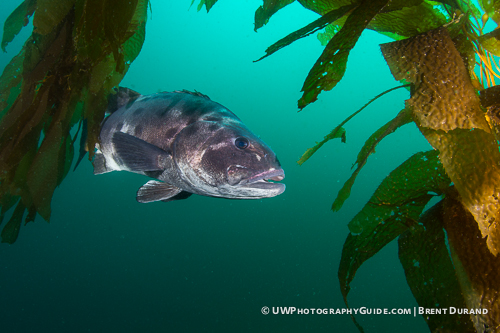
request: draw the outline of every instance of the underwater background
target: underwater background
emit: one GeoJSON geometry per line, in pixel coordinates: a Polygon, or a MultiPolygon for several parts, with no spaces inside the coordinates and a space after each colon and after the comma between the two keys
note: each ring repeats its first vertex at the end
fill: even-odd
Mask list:
{"type": "MultiPolygon", "coordinates": [[[[428,150],[430,146],[412,122],[383,140],[358,177],[350,197],[340,212],[332,213],[330,206],[338,191],[349,176],[358,151],[370,134],[391,119],[402,109],[409,92],[397,90],[377,100],[347,125],[347,142],[331,141],[301,167],[296,162],[304,151],[376,95],[397,85],[383,59],[378,45],[392,40],[372,31],[365,31],[350,55],[346,75],[332,91],[322,93],[317,101],[298,113],[297,102],[304,79],[323,49],[314,35],[298,41],[258,63],[254,63],[272,43],[320,16],[294,3],[281,10],[257,33],[253,32],[254,12],[263,3],[258,0],[220,1],[207,13],[190,6],[190,0],[152,1],[144,46],[121,84],[144,94],[185,89],[200,91],[231,110],[275,151],[285,171],[286,192],[276,198],[260,200],[228,200],[197,196],[179,202],[138,204],[134,194],[147,178],[122,171],[94,176],[91,164],[85,159],[75,172],[70,173],[54,194],[50,225],[38,217],[35,222],[22,227],[15,245],[0,244],[0,320],[2,332],[275,332],[279,331],[358,332],[349,315],[262,315],[261,307],[345,308],[337,276],[342,247],[348,232],[347,224],[364,205],[387,174],[417,151],[428,150]]],[[[351,285],[349,303],[352,308],[411,308],[418,306],[411,293],[397,255],[397,243],[393,241],[359,269],[351,285]]],[[[428,328],[422,317],[410,315],[356,315],[366,332],[427,332],[428,328]]],[[[17,53],[32,30],[28,26],[0,56],[0,70],[17,53]]],[[[10,1],[1,5],[0,18],[2,23],[21,1],[10,1]]]]}

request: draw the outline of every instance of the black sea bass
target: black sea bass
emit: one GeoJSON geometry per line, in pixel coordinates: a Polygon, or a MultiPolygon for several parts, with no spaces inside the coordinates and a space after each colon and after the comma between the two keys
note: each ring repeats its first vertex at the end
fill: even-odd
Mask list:
{"type": "Polygon", "coordinates": [[[120,88],[116,95],[111,96],[108,108],[109,116],[104,120],[100,134],[100,139],[93,164],[95,175],[117,170],[124,170],[145,175],[158,180],[150,180],[137,191],[137,201],[142,202],[166,201],[182,199],[194,194],[235,199],[257,199],[277,196],[285,191],[285,184],[270,182],[284,179],[284,172],[274,152],[245,126],[236,115],[226,108],[202,94],[185,91],[165,92],[144,96],[126,88],[120,88]]]}

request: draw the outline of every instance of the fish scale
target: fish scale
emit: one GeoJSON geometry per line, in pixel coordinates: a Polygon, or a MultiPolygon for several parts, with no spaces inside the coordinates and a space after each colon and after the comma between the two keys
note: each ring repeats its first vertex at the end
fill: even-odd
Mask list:
{"type": "Polygon", "coordinates": [[[104,119],[100,134],[100,139],[93,163],[95,175],[115,171],[128,171],[154,178],[141,187],[137,193],[136,199],[141,202],[167,201],[184,199],[193,194],[234,199],[255,199],[273,197],[284,192],[285,184],[272,182],[268,180],[281,181],[284,177],[284,172],[274,152],[259,138],[248,129],[234,113],[199,92],[179,91],[158,93],[144,96],[127,88],[119,88],[116,94],[110,97],[107,113],[110,115],[104,119]]]}

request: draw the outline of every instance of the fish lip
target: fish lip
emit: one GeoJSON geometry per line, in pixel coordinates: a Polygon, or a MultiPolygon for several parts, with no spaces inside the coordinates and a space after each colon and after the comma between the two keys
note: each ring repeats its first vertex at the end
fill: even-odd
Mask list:
{"type": "Polygon", "coordinates": [[[255,175],[249,178],[242,180],[239,185],[247,185],[254,184],[258,182],[264,182],[268,184],[275,184],[271,182],[268,182],[268,180],[280,181],[284,179],[285,177],[284,171],[281,167],[280,169],[277,169],[265,171],[255,175]]]}

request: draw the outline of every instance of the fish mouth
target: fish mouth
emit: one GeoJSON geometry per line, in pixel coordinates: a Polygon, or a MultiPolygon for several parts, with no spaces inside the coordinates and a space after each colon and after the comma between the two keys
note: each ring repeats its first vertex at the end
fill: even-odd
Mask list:
{"type": "Polygon", "coordinates": [[[267,190],[271,196],[275,196],[280,194],[284,192],[285,188],[285,184],[281,183],[275,183],[271,181],[280,181],[284,179],[285,175],[283,169],[280,168],[266,171],[255,175],[249,178],[242,180],[239,185],[242,187],[258,189],[267,190]]]}

